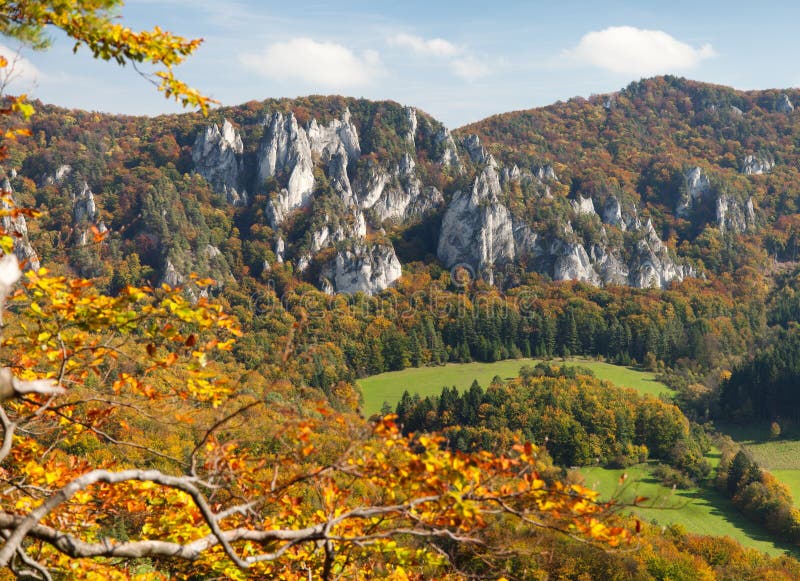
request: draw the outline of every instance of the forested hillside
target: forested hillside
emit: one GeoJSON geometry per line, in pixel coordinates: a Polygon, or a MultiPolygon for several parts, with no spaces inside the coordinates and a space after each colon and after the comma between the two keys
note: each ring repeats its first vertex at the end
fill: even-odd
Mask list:
{"type": "Polygon", "coordinates": [[[16,245],[20,257],[91,277],[111,294],[130,284],[186,285],[192,295],[209,293],[229,304],[248,330],[235,355],[247,367],[269,369],[287,348],[306,354],[293,370],[274,367],[332,395],[360,375],[448,361],[490,361],[522,355],[601,355],[613,361],[671,367],[691,404],[701,415],[715,410],[714,396],[692,386],[710,383],[770,337],[769,326],[795,320],[791,281],[796,191],[800,185],[794,140],[797,125],[792,92],[744,92],[664,76],[634,84],[615,94],[575,100],[532,111],[501,115],[451,133],[425,113],[393,103],[326,97],[258,102],[216,110],[208,120],[191,113],[150,119],[102,115],[40,105],[31,123],[31,136],[10,145],[6,171],[17,202],[41,212],[16,245]],[[190,273],[215,278],[215,286],[200,290],[190,281],[190,273]],[[363,294],[327,296],[334,291],[363,294]]]}

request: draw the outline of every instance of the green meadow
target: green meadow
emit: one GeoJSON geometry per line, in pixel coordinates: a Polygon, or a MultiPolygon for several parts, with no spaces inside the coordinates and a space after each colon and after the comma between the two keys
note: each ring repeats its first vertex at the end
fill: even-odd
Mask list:
{"type": "Polygon", "coordinates": [[[673,490],[660,484],[650,473],[647,465],[639,465],[623,469],[609,469],[596,467],[580,468],[584,478],[584,485],[599,491],[604,499],[614,498],[620,502],[631,504],[636,497],[643,496],[649,499],[630,510],[643,520],[663,525],[679,524],[692,533],[717,536],[729,536],[745,546],[775,555],[796,551],[789,545],[784,545],[771,540],[765,531],[749,521],[720,493],[713,489],[705,487],[686,490],[673,490]],[[622,474],[627,474],[625,481],[621,483],[622,474]]]}
{"type": "MultiPolygon", "coordinates": [[[[443,366],[431,367],[410,368],[399,371],[383,373],[358,380],[358,384],[363,394],[363,412],[367,417],[380,411],[382,404],[387,401],[393,409],[405,390],[424,396],[440,394],[443,387],[455,387],[461,390],[468,388],[475,379],[485,389],[496,375],[504,379],[510,379],[518,376],[520,368],[525,365],[534,365],[542,360],[536,359],[517,359],[488,363],[447,364],[443,366]]],[[[671,390],[666,386],[655,379],[655,374],[630,368],[587,359],[571,359],[564,361],[556,359],[550,362],[555,365],[578,365],[591,369],[598,378],[609,381],[613,384],[632,388],[642,393],[657,396],[662,394],[671,395],[671,390]]]]}

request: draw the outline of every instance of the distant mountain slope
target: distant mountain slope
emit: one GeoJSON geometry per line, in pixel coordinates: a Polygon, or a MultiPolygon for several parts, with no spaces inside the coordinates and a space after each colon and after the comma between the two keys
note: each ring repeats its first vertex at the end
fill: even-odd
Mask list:
{"type": "Polygon", "coordinates": [[[44,263],[63,258],[79,271],[105,280],[111,290],[129,282],[188,283],[191,272],[214,277],[220,286],[234,284],[244,276],[307,279],[328,292],[379,292],[394,283],[410,260],[462,269],[499,286],[514,285],[524,271],[534,271],[555,280],[582,280],[595,285],[666,286],[691,276],[710,277],[766,265],[766,257],[795,260],[800,126],[792,104],[800,102],[800,91],[743,92],[667,76],[635,83],[617,93],[496,116],[450,133],[442,124],[421,111],[392,102],[320,96],[252,102],[214,111],[208,120],[194,114],[141,118],[113,116],[41,106],[32,123],[32,136],[12,146],[6,173],[18,199],[45,212],[31,228],[29,242],[44,263]],[[94,233],[107,232],[102,242],[92,243],[94,233]]]}
{"type": "Polygon", "coordinates": [[[795,259],[793,224],[800,184],[798,138],[800,127],[793,104],[800,102],[800,90],[743,91],[671,77],[661,77],[634,83],[617,93],[576,99],[542,108],[497,115],[458,130],[456,136],[477,135],[498,159],[524,167],[537,166],[543,158],[551,161],[565,183],[570,184],[569,196],[577,200],[591,198],[595,207],[611,220],[619,207],[636,208],[653,219],[656,231],[682,254],[702,261],[704,269],[718,272],[732,267],[715,247],[727,245],[726,235],[758,234],[757,243],[778,259],[795,259]]]}

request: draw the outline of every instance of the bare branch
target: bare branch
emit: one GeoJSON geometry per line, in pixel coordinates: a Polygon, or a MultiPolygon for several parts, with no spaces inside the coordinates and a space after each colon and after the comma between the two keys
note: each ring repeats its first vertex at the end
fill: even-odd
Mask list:
{"type": "Polygon", "coordinates": [[[156,470],[126,470],[118,472],[103,470],[94,470],[75,479],[52,495],[44,502],[32,511],[16,526],[0,551],[0,567],[7,565],[22,541],[37,524],[60,505],[70,499],[78,492],[96,483],[103,482],[110,484],[131,481],[152,482],[183,491],[190,495],[214,534],[229,556],[238,566],[245,567],[246,565],[235,553],[219,527],[213,513],[202,494],[193,483],[193,478],[170,476],[156,470]]]}
{"type": "Polygon", "coordinates": [[[13,440],[14,432],[16,428],[16,424],[9,419],[4,409],[0,405],[0,424],[4,430],[2,447],[0,447],[0,463],[3,462],[10,452],[13,444],[13,440]]]}
{"type": "Polygon", "coordinates": [[[32,394],[37,394],[50,396],[59,395],[64,393],[64,389],[57,385],[53,380],[47,379],[43,379],[28,381],[24,381],[20,380],[14,376],[10,368],[6,367],[0,370],[0,402],[7,401],[16,397],[32,394]]]}

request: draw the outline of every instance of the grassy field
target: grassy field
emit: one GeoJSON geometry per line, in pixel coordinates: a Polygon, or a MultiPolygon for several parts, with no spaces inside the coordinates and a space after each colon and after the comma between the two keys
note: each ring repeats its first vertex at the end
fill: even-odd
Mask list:
{"type": "Polygon", "coordinates": [[[800,470],[774,470],[770,472],[783,483],[787,485],[791,491],[794,501],[795,506],[800,507],[800,470]]]}
{"type": "Polygon", "coordinates": [[[792,429],[786,430],[779,439],[770,438],[769,424],[765,422],[745,426],[729,424],[718,424],[717,428],[722,432],[728,434],[744,448],[760,466],[770,472],[791,490],[795,506],[800,507],[800,435],[796,426],[792,429]]]}
{"type": "Polygon", "coordinates": [[[640,518],[649,522],[654,521],[662,525],[681,524],[689,531],[699,534],[732,537],[743,545],[774,555],[790,552],[797,558],[797,551],[789,545],[784,545],[771,540],[765,532],[736,511],[731,502],[715,490],[701,488],[674,491],[658,483],[650,474],[646,464],[621,470],[590,467],[580,469],[585,479],[585,485],[599,491],[606,498],[613,496],[624,502],[631,502],[636,496],[645,496],[649,498],[642,506],[632,509],[640,518]],[[624,473],[629,475],[621,489],[620,479],[624,473]]]}
{"type": "MultiPolygon", "coordinates": [[[[363,413],[368,416],[379,411],[384,401],[394,407],[405,390],[423,396],[440,394],[443,387],[455,386],[459,389],[467,389],[475,378],[484,389],[496,375],[505,379],[516,378],[522,365],[534,365],[540,361],[535,359],[518,359],[489,363],[448,364],[436,367],[411,368],[400,371],[383,373],[362,379],[357,382],[364,396],[363,413]]],[[[656,395],[673,393],[669,388],[655,379],[655,374],[592,360],[572,359],[565,362],[553,359],[553,364],[580,365],[591,369],[598,378],[607,380],[617,385],[633,388],[644,394],[656,395]]]]}
{"type": "Polygon", "coordinates": [[[770,439],[769,427],[767,423],[744,426],[722,424],[716,425],[720,431],[729,435],[736,441],[744,446],[758,464],[771,472],[800,470],[800,436],[796,429],[785,433],[778,439],[770,439]]]}

